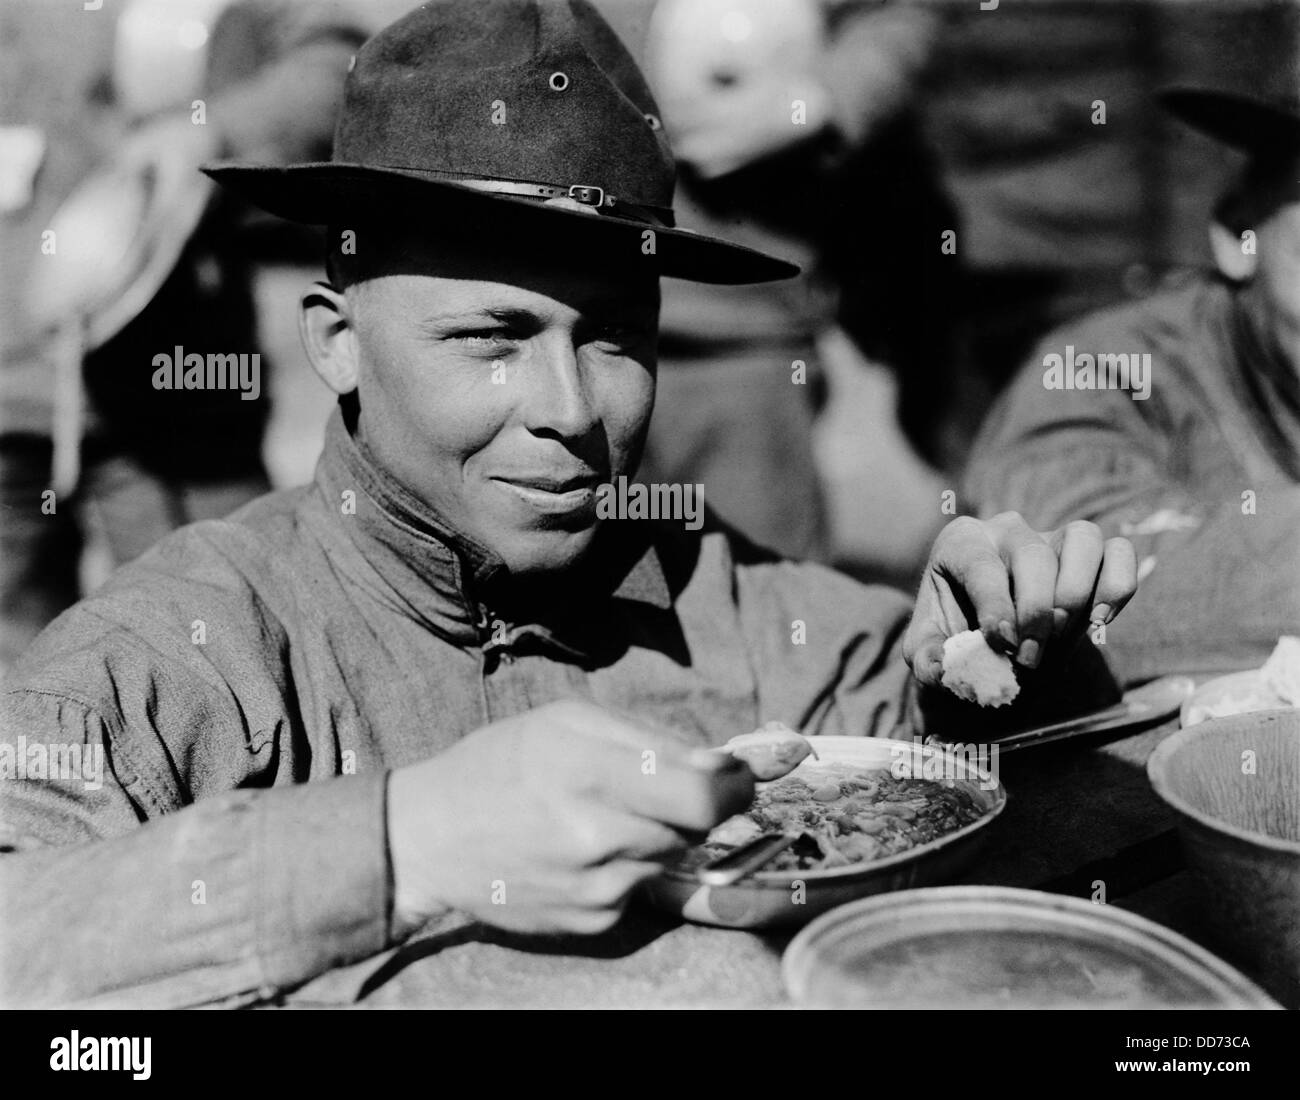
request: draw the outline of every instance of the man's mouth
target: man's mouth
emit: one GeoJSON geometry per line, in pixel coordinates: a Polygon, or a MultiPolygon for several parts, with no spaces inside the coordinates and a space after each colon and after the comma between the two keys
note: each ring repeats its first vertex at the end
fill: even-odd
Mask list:
{"type": "Polygon", "coordinates": [[[542,474],[495,476],[490,479],[498,482],[527,504],[540,512],[555,514],[578,512],[591,506],[595,499],[595,491],[601,480],[598,474],[583,473],[570,475],[542,474]]]}

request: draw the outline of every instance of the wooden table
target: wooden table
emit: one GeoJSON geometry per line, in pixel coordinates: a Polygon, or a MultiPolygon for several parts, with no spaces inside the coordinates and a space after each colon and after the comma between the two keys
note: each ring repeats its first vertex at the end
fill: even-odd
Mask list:
{"type": "MultiPolygon", "coordinates": [[[[781,983],[780,958],[793,933],[759,934],[685,924],[638,905],[612,933],[593,939],[523,939],[473,925],[419,939],[379,958],[324,976],[289,998],[289,1004],[359,1004],[364,1006],[625,1008],[630,1007],[782,1007],[790,1004],[781,983]]],[[[1174,721],[1102,744],[1073,742],[1024,750],[1001,758],[1001,778],[1010,795],[1007,809],[992,826],[984,853],[959,882],[1024,887],[1107,901],[1165,924],[1222,954],[1201,924],[1190,879],[1183,866],[1172,814],[1151,790],[1144,764],[1157,743],[1178,727],[1174,721]]]]}

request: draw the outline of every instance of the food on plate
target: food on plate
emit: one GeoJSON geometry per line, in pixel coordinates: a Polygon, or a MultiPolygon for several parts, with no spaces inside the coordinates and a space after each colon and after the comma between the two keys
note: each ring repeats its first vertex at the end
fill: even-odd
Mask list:
{"type": "Polygon", "coordinates": [[[759,781],[773,780],[788,774],[811,753],[816,757],[808,740],[779,721],[770,721],[756,732],[735,736],[727,742],[725,748],[732,755],[744,761],[759,781]]]}
{"type": "Polygon", "coordinates": [[[1019,688],[1011,660],[990,647],[981,631],[971,630],[954,635],[946,640],[943,647],[943,664],[942,685],[963,699],[984,706],[997,707],[1011,703],[1018,696],[1019,688]]]}
{"type": "Polygon", "coordinates": [[[984,813],[970,793],[955,783],[894,776],[888,768],[865,768],[860,765],[826,763],[807,766],[798,773],[761,786],[749,810],[722,823],[710,833],[705,842],[687,852],[679,867],[690,871],[765,833],[801,834],[800,840],[774,858],[763,870],[786,871],[823,870],[895,855],[955,831],[979,819],[984,813]]]}
{"type": "Polygon", "coordinates": [[[1185,725],[1191,726],[1211,718],[1223,717],[1251,711],[1300,706],[1300,637],[1284,635],[1280,637],[1272,653],[1262,667],[1252,673],[1232,674],[1232,686],[1223,685],[1222,691],[1213,680],[1197,692],[1188,708],[1185,725]]]}

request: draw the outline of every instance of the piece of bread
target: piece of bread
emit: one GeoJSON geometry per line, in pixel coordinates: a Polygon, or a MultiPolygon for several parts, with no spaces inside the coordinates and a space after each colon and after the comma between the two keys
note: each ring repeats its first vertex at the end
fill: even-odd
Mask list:
{"type": "Polygon", "coordinates": [[[752,733],[735,736],[727,742],[725,749],[734,756],[745,761],[759,781],[769,781],[786,775],[813,751],[809,741],[779,721],[769,721],[764,727],[752,733]]]}
{"type": "Polygon", "coordinates": [[[994,651],[988,644],[982,632],[972,629],[950,637],[944,642],[942,685],[963,699],[984,706],[997,707],[1009,704],[1017,697],[1020,689],[1014,673],[1014,666],[1008,657],[994,651]]]}

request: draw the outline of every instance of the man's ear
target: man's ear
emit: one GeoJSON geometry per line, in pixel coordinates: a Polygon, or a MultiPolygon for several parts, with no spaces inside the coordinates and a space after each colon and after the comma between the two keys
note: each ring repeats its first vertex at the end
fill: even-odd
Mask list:
{"type": "Polygon", "coordinates": [[[1229,280],[1240,283],[1248,282],[1254,277],[1258,264],[1256,232],[1237,234],[1214,219],[1210,224],[1210,244],[1218,270],[1229,280]]]}
{"type": "Polygon", "coordinates": [[[314,369],[332,391],[341,396],[357,389],[359,374],[359,354],[350,305],[343,293],[324,283],[317,282],[300,299],[299,324],[300,337],[314,369]]]}

